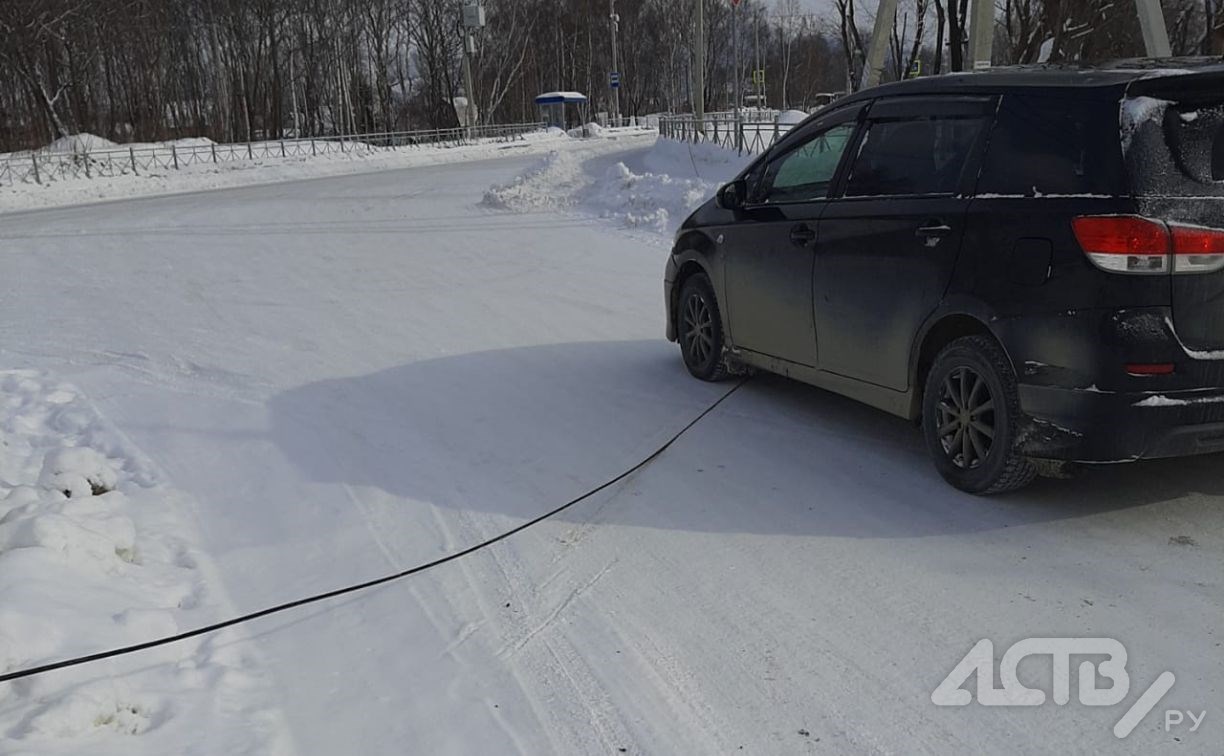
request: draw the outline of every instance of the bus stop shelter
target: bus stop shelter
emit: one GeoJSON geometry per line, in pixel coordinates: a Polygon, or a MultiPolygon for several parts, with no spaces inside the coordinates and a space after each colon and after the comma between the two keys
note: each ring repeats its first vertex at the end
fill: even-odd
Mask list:
{"type": "Polygon", "coordinates": [[[565,130],[571,128],[569,114],[576,112],[577,120],[576,126],[586,123],[586,114],[588,99],[583,93],[569,91],[556,91],[541,94],[535,98],[535,103],[540,107],[542,116],[549,126],[553,126],[565,130]]]}

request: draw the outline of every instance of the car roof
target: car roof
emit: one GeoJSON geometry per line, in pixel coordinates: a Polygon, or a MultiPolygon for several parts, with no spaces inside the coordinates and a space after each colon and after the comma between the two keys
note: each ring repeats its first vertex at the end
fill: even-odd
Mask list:
{"type": "Polygon", "coordinates": [[[1022,90],[1074,90],[1080,95],[1091,89],[1103,90],[1112,95],[1139,79],[1174,77],[1190,74],[1205,74],[1224,75],[1224,61],[1217,57],[1194,57],[1196,58],[1134,59],[1120,60],[1093,67],[1051,64],[1000,67],[974,73],[958,73],[912,79],[883,85],[859,92],[836,101],[839,106],[855,102],[889,96],[951,94],[988,94],[1022,90]]]}

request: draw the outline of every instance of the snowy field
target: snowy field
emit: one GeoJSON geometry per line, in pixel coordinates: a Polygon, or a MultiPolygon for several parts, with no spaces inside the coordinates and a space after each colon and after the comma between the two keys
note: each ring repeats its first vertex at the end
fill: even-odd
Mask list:
{"type": "MultiPolygon", "coordinates": [[[[565,513],[489,549],[402,582],[254,622],[218,635],[0,687],[0,753],[166,754],[635,753],[1219,753],[1224,737],[1224,481],[1218,456],[1101,469],[998,499],[959,494],[939,480],[912,425],[825,392],[758,375],[645,470],[565,513]],[[1110,637],[1126,645],[1133,699],[1165,670],[1177,674],[1174,689],[1125,741],[1111,734],[1121,707],[935,707],[930,694],[979,639],[993,639],[997,653],[1024,637],[1110,637]],[[1207,711],[1201,728],[1164,730],[1164,709],[1207,711]]],[[[662,335],[662,272],[671,229],[740,164],[726,152],[639,140],[570,143],[555,152],[0,215],[4,289],[0,301],[0,671],[132,642],[404,569],[500,533],[622,472],[691,420],[730,387],[694,382],[662,335]]],[[[1048,688],[1049,663],[1020,668],[1048,688]]]]}

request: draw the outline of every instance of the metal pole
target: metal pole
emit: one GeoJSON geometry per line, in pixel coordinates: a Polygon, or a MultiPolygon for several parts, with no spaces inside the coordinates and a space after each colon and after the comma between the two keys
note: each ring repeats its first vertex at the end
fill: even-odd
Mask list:
{"type": "Polygon", "coordinates": [[[861,88],[866,89],[879,84],[883,73],[888,46],[889,37],[895,24],[898,0],[879,0],[872,37],[867,53],[866,60],[861,82],[861,88]]]}
{"type": "Polygon", "coordinates": [[[471,56],[469,52],[469,42],[473,38],[465,32],[465,43],[463,61],[463,72],[466,102],[465,108],[466,116],[464,126],[469,133],[470,139],[470,127],[475,123],[474,111],[475,103],[473,82],[471,64],[471,56]]]}
{"type": "Polygon", "coordinates": [[[705,45],[704,22],[704,0],[696,0],[696,69],[694,79],[695,88],[694,97],[694,109],[698,130],[704,131],[704,122],[705,106],[704,97],[705,75],[705,45]]]}
{"type": "Polygon", "coordinates": [[[994,30],[994,0],[973,0],[970,19],[972,70],[985,70],[991,68],[994,30]]]}
{"type": "Polygon", "coordinates": [[[1145,46],[1146,56],[1153,58],[1165,58],[1172,57],[1172,53],[1167,28],[1163,14],[1160,0],[1136,0],[1137,9],[1145,46]]]}
{"type": "Polygon", "coordinates": [[[295,55],[291,51],[290,58],[290,83],[294,125],[294,138],[301,138],[298,110],[298,104],[296,92],[296,82],[295,67],[294,63],[295,55]]]}
{"type": "Polygon", "coordinates": [[[733,63],[734,68],[733,77],[734,83],[735,129],[736,135],[735,139],[737,152],[742,155],[743,150],[742,107],[742,74],[740,58],[740,43],[738,27],[738,10],[740,3],[736,0],[732,6],[733,63]]]}
{"type": "MultiPolygon", "coordinates": [[[[609,0],[611,35],[611,50],[612,72],[618,72],[618,61],[617,38],[619,22],[618,16],[615,9],[615,4],[616,0],[609,0]]],[[[619,80],[616,87],[612,88],[613,96],[613,108],[614,126],[620,126],[619,85],[619,80]]]]}
{"type": "Polygon", "coordinates": [[[754,9],[754,69],[753,73],[754,93],[755,97],[754,108],[759,109],[763,107],[763,100],[762,96],[763,82],[757,80],[757,71],[762,69],[760,54],[760,13],[759,9],[754,9]]]}

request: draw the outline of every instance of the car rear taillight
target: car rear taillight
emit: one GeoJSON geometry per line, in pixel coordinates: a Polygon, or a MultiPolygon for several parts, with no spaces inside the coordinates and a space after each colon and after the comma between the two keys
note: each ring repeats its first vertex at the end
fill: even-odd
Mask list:
{"type": "Polygon", "coordinates": [[[1073,220],[1073,230],[1084,252],[1097,267],[1109,272],[1136,274],[1162,274],[1172,272],[1179,274],[1208,273],[1224,269],[1224,230],[1170,223],[1138,216],[1081,216],[1073,220]]]}
{"type": "Polygon", "coordinates": [[[1084,216],[1074,219],[1073,226],[1076,237],[1087,256],[1097,267],[1110,272],[1141,274],[1153,274],[1166,273],[1170,270],[1170,254],[1172,247],[1169,231],[1163,223],[1136,216],[1084,216]]]}
{"type": "Polygon", "coordinates": [[[1132,376],[1143,376],[1170,375],[1175,372],[1175,365],[1172,363],[1130,363],[1125,366],[1125,371],[1132,376]]]}
{"type": "Polygon", "coordinates": [[[1204,273],[1217,271],[1224,268],[1224,230],[1176,224],[1170,224],[1174,255],[1174,273],[1204,273]]]}

